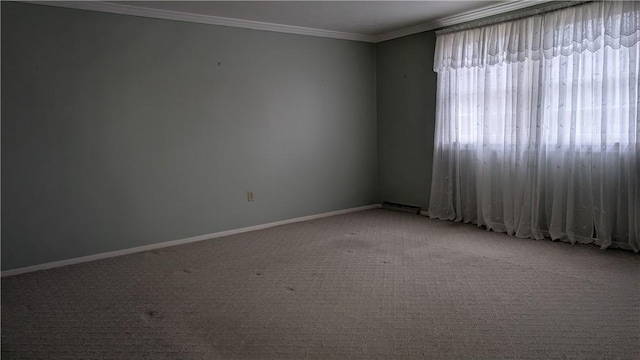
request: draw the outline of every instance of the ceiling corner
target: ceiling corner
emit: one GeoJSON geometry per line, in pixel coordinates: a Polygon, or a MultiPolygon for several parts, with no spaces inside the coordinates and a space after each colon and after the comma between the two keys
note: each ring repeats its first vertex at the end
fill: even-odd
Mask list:
{"type": "Polygon", "coordinates": [[[510,12],[554,1],[552,0],[515,0],[489,6],[476,10],[464,12],[453,16],[438,19],[422,24],[382,34],[375,37],[375,42],[381,42],[405,36],[416,34],[422,32],[460,24],[510,12]]]}

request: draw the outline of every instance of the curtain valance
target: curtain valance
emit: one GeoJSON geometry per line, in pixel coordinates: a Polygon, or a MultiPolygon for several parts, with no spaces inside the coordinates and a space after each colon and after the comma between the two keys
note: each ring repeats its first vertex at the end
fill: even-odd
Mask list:
{"type": "Polygon", "coordinates": [[[640,41],[640,1],[612,1],[588,3],[523,19],[438,36],[436,44],[434,71],[438,72],[445,68],[478,67],[503,63],[521,62],[526,59],[538,60],[542,57],[549,58],[587,50],[593,52],[607,46],[612,48],[629,47],[640,41]]]}

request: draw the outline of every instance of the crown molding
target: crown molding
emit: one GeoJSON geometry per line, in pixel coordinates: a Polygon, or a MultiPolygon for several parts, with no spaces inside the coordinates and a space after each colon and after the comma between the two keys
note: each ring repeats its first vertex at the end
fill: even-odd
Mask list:
{"type": "Polygon", "coordinates": [[[418,33],[441,28],[461,24],[467,22],[478,20],[505,13],[518,10],[545,3],[551,2],[553,0],[516,0],[486,7],[476,10],[469,11],[452,16],[438,19],[422,24],[394,31],[376,36],[374,42],[380,42],[418,33]]]}
{"type": "Polygon", "coordinates": [[[294,26],[239,19],[189,13],[160,9],[153,9],[130,5],[118,4],[99,1],[25,1],[25,2],[34,4],[69,8],[136,16],[188,22],[231,27],[312,36],[348,40],[368,42],[375,42],[375,36],[334,31],[294,26]]]}
{"type": "Polygon", "coordinates": [[[374,36],[286,25],[239,19],[189,13],[160,9],[154,9],[131,5],[118,4],[99,1],[24,1],[34,4],[69,8],[136,16],[205,24],[277,32],[311,36],[376,43],[422,32],[459,24],[509,12],[548,2],[552,0],[514,0],[448,17],[374,36]]]}

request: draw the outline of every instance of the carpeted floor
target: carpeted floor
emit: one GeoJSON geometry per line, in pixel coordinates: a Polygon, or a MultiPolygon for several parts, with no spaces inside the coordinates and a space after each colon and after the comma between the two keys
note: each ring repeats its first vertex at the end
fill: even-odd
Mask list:
{"type": "Polygon", "coordinates": [[[380,209],[325,218],[169,248],[15,276],[2,279],[2,359],[498,359],[640,359],[640,256],[625,250],[600,250],[597,246],[519,239],[466,225],[380,209]]]}

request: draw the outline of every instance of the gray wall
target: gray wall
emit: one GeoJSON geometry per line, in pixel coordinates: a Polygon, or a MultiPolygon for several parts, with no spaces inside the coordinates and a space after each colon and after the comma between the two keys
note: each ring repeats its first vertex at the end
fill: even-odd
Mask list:
{"type": "Polygon", "coordinates": [[[377,104],[378,140],[379,200],[419,206],[426,210],[428,206],[430,193],[435,119],[436,75],[433,71],[433,61],[435,46],[435,32],[430,31],[377,44],[377,104]]]}
{"type": "MultiPolygon", "coordinates": [[[[171,240],[368,204],[377,203],[376,53],[373,44],[136,17],[27,4],[2,2],[2,270],[171,240]],[[246,201],[246,190],[255,191],[255,202],[246,201]]],[[[394,152],[389,148],[416,129],[421,112],[411,114],[402,108],[395,115],[391,108],[403,105],[390,88],[377,95],[383,97],[380,132],[391,131],[381,138],[385,200],[423,200],[425,194],[414,194],[425,180],[424,144],[394,152]],[[399,192],[392,172],[413,170],[421,180],[399,192]],[[405,154],[414,158],[400,167],[389,163],[405,154]]],[[[414,53],[392,60],[392,52],[417,44],[417,52],[426,51],[420,41],[426,36],[380,45],[382,65],[378,72],[383,87],[392,86],[414,100],[431,101],[416,82],[429,79],[414,53]],[[405,72],[412,83],[405,86],[401,77],[405,72]]]]}

